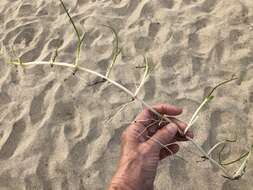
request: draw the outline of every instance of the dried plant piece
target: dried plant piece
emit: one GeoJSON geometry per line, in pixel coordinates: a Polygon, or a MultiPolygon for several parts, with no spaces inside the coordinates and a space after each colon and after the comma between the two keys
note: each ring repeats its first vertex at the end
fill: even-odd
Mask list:
{"type": "Polygon", "coordinates": [[[105,121],[105,124],[107,124],[112,121],[114,117],[123,111],[129,104],[133,102],[132,100],[129,101],[120,106],[119,107],[115,113],[110,117],[109,117],[107,121],[105,121]]]}
{"type": "Polygon", "coordinates": [[[98,78],[100,79],[95,79],[95,81],[90,82],[86,85],[89,86],[91,87],[92,86],[98,85],[98,84],[106,82],[106,79],[104,79],[98,78]]]}

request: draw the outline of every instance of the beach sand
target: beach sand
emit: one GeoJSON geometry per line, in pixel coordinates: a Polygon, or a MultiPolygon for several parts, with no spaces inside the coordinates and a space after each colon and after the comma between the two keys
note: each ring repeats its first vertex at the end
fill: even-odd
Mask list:
{"type": "MultiPolygon", "coordinates": [[[[58,61],[74,63],[76,41],[75,33],[59,1],[55,0],[0,0],[0,46],[1,50],[0,63],[0,190],[101,190],[106,188],[115,170],[120,150],[120,137],[122,132],[143,107],[138,103],[129,104],[121,113],[116,115],[110,122],[105,122],[115,113],[119,106],[129,101],[130,97],[120,90],[107,83],[90,85],[99,78],[78,71],[74,77],[71,69],[46,66],[33,66],[23,69],[4,64],[12,55],[10,50],[13,45],[22,62],[50,60],[55,49],[59,48],[58,61]]],[[[139,94],[150,106],[159,103],[170,103],[184,108],[184,112],[179,118],[187,122],[204,97],[212,87],[235,74],[239,79],[216,90],[214,100],[204,108],[194,128],[196,142],[207,150],[217,142],[237,135],[238,141],[224,151],[223,159],[233,159],[245,152],[253,141],[253,0],[113,0],[64,0],[79,28],[86,32],[85,43],[81,50],[80,65],[104,73],[111,60],[113,33],[102,24],[111,25],[118,33],[122,51],[113,70],[111,77],[133,91],[140,80],[144,71],[143,55],[147,57],[152,71],[150,77],[139,94]]],[[[239,180],[231,181],[223,178],[220,171],[207,162],[195,162],[200,160],[198,151],[189,143],[182,143],[182,147],[178,155],[184,158],[172,157],[161,162],[155,183],[155,190],[198,190],[202,189],[215,190],[252,190],[253,163],[251,158],[245,176],[239,180]]],[[[230,171],[238,167],[236,164],[230,171]]]]}

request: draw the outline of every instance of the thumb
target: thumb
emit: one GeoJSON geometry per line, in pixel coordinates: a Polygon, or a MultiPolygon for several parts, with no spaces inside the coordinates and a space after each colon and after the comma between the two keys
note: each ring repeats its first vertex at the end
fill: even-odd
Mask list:
{"type": "Polygon", "coordinates": [[[178,130],[177,125],[173,123],[170,123],[164,127],[160,129],[147,141],[146,142],[153,148],[158,148],[159,150],[163,148],[161,145],[161,144],[166,145],[172,142],[174,142],[173,141],[178,130]]]}

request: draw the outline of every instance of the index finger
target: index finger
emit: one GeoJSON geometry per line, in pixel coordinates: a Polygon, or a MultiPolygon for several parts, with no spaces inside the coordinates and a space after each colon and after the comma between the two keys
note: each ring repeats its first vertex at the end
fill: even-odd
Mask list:
{"type": "Polygon", "coordinates": [[[176,106],[168,104],[157,104],[159,105],[155,105],[153,108],[158,112],[163,115],[175,116],[180,114],[182,113],[182,109],[176,106]]]}
{"type": "MultiPolygon", "coordinates": [[[[146,107],[143,111],[138,114],[134,121],[137,125],[133,125],[137,128],[142,129],[156,121],[160,119],[159,116],[158,116],[149,109],[147,108],[146,107]]],[[[153,106],[154,111],[155,110],[162,115],[174,116],[178,115],[182,113],[182,109],[177,107],[173,105],[167,104],[160,104],[153,106]]]]}

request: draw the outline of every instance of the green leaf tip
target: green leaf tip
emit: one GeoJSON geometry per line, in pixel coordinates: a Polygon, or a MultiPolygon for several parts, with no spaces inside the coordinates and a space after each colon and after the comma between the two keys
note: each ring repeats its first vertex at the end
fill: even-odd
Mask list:
{"type": "Polygon", "coordinates": [[[115,43],[116,41],[115,48],[117,51],[119,48],[119,39],[118,35],[116,31],[112,26],[104,24],[101,25],[110,29],[114,35],[115,43]]]}
{"type": "Polygon", "coordinates": [[[77,28],[74,21],[69,12],[67,9],[66,5],[64,4],[63,0],[59,0],[63,7],[65,12],[67,15],[75,31],[79,42],[81,42],[81,37],[80,33],[77,28]]]}
{"type": "Polygon", "coordinates": [[[207,98],[207,102],[205,103],[208,103],[214,99],[214,96],[212,95],[210,96],[205,97],[206,100],[207,98]]]}
{"type": "MultiPolygon", "coordinates": [[[[75,31],[76,35],[78,39],[78,42],[76,50],[75,66],[76,67],[75,69],[77,69],[77,68],[79,64],[80,55],[81,47],[84,41],[85,37],[85,33],[83,33],[82,37],[81,34],[78,30],[75,23],[68,10],[67,9],[66,5],[64,4],[63,0],[59,0],[63,7],[65,12],[67,15],[75,31]]],[[[75,70],[74,74],[77,71],[75,70]]]]}
{"type": "Polygon", "coordinates": [[[238,79],[234,77],[234,74],[231,79],[224,81],[216,85],[203,100],[199,107],[197,109],[194,113],[189,122],[187,127],[185,128],[184,133],[185,135],[187,131],[188,131],[190,127],[192,127],[194,123],[195,123],[202,108],[211,101],[214,97],[213,95],[212,95],[215,90],[219,87],[223,85],[236,79],[238,79]]]}
{"type": "Polygon", "coordinates": [[[209,92],[207,97],[211,97],[215,90],[220,87],[228,83],[238,79],[239,78],[234,77],[236,76],[234,75],[231,77],[232,78],[221,82],[214,87],[213,87],[211,91],[209,92]]]}
{"type": "Polygon", "coordinates": [[[123,49],[119,47],[119,39],[118,35],[116,31],[112,26],[108,25],[102,24],[102,26],[109,28],[112,32],[114,36],[113,49],[111,57],[112,57],[112,61],[109,65],[107,69],[106,76],[107,77],[109,77],[114,65],[116,62],[118,57],[122,50],[123,49]]]}
{"type": "Polygon", "coordinates": [[[119,39],[118,35],[116,31],[113,27],[109,25],[103,24],[102,26],[109,28],[112,32],[114,36],[114,41],[115,41],[113,45],[112,59],[114,63],[115,62],[119,54],[120,54],[122,50],[123,49],[119,47],[119,39]]]}

